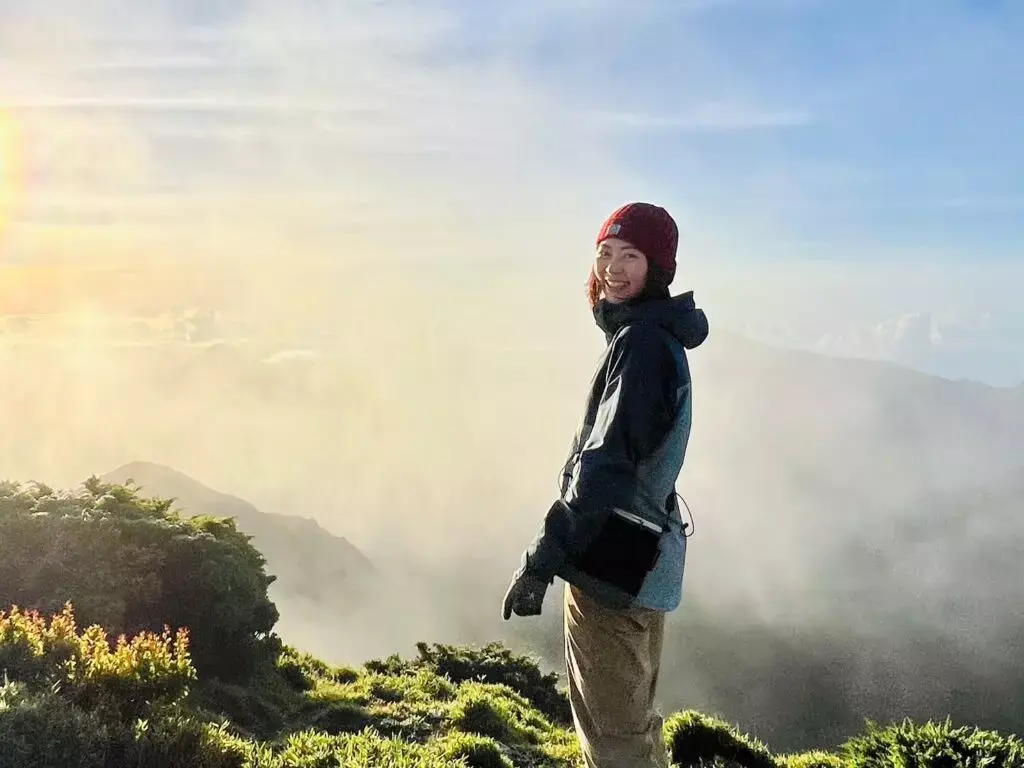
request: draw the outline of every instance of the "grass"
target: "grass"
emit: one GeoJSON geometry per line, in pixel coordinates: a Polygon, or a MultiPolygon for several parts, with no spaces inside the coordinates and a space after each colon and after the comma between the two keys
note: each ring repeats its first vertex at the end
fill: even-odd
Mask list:
{"type": "MultiPolygon", "coordinates": [[[[50,618],[14,610],[0,616],[0,768],[106,768],[111,765],[156,768],[364,768],[574,768],[581,765],[579,746],[567,716],[568,705],[553,676],[540,674],[535,662],[494,644],[479,648],[419,644],[419,658],[371,660],[361,667],[333,666],[286,645],[272,662],[244,683],[201,678],[190,665],[186,634],[107,639],[96,626],[79,631],[70,607],[50,618]]],[[[681,711],[667,718],[663,735],[674,765],[694,768],[1024,768],[1024,747],[1016,737],[947,722],[880,726],[868,722],[864,732],[833,750],[780,755],[725,720],[695,711],[681,711]]]]}

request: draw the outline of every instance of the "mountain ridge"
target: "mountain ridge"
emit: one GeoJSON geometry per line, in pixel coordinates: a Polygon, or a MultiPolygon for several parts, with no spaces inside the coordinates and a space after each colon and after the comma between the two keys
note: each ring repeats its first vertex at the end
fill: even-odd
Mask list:
{"type": "Polygon", "coordinates": [[[326,597],[314,582],[319,581],[319,586],[348,582],[348,599],[358,599],[363,585],[374,575],[375,566],[365,554],[345,538],[329,532],[311,517],[262,511],[246,500],[214,489],[180,470],[159,463],[136,460],[110,470],[99,477],[105,483],[132,484],[146,494],[175,500],[174,506],[185,516],[205,515],[234,518],[240,530],[252,537],[254,544],[266,557],[268,572],[278,577],[271,589],[285,593],[293,592],[315,601],[326,597]]]}

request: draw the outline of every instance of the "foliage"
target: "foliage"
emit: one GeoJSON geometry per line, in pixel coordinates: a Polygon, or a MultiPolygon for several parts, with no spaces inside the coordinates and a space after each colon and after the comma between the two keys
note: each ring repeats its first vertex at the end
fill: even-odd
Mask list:
{"type": "Polygon", "coordinates": [[[507,685],[526,699],[552,721],[564,725],[571,724],[571,710],[566,692],[558,687],[557,674],[542,674],[535,660],[512,652],[499,643],[490,643],[480,648],[439,644],[429,645],[420,641],[416,646],[419,656],[418,660],[409,662],[392,655],[386,659],[367,662],[367,668],[393,674],[424,668],[457,683],[470,680],[507,685]]]}
{"type": "Polygon", "coordinates": [[[940,723],[916,724],[906,720],[899,724],[883,727],[871,722],[867,723],[866,734],[850,739],[844,746],[843,755],[849,768],[878,768],[893,766],[904,768],[958,768],[962,766],[993,768],[1024,768],[1024,744],[1015,736],[1004,736],[995,732],[967,726],[954,727],[948,719],[940,723]]]}
{"type": "Polygon", "coordinates": [[[463,760],[468,768],[513,768],[513,764],[503,752],[500,743],[491,738],[468,733],[452,733],[436,741],[434,749],[437,755],[444,760],[463,760]]]}
{"type": "Polygon", "coordinates": [[[778,762],[764,744],[742,733],[721,719],[697,712],[687,710],[673,715],[666,720],[665,735],[672,761],[680,766],[700,766],[715,761],[721,761],[744,768],[777,768],[778,762]]]}
{"type": "MultiPolygon", "coordinates": [[[[355,667],[331,665],[278,641],[270,632],[277,611],[267,597],[262,559],[230,522],[208,518],[181,520],[165,501],[141,498],[132,489],[89,483],[81,495],[59,494],[40,485],[28,491],[12,483],[0,486],[0,768],[106,768],[113,765],[194,768],[303,768],[392,766],[396,768],[570,768],[582,764],[567,702],[554,674],[543,674],[535,662],[494,643],[478,648],[417,643],[418,658],[387,657],[355,667]]],[[[726,768],[1024,768],[1024,747],[1018,737],[945,723],[874,725],[833,752],[819,750],[781,755],[719,718],[687,710],[669,716],[663,735],[675,765],[726,768]]]]}
{"type": "Polygon", "coordinates": [[[112,645],[103,628],[95,624],[79,634],[72,608],[69,603],[60,614],[47,619],[37,612],[24,612],[15,606],[8,612],[0,610],[0,673],[43,690],[58,692],[74,703],[94,707],[111,707],[122,717],[133,718],[141,714],[140,708],[180,700],[197,677],[188,652],[188,632],[181,628],[173,637],[167,629],[160,635],[145,631],[130,639],[121,634],[112,645]]]}
{"type": "Polygon", "coordinates": [[[779,756],[779,762],[783,768],[843,768],[845,763],[842,757],[834,753],[821,750],[810,750],[806,752],[796,754],[779,756]]]}
{"type": "Polygon", "coordinates": [[[5,745],[0,758],[0,768],[18,766],[100,768],[110,765],[143,765],[161,768],[175,766],[208,766],[212,768],[241,768],[245,751],[224,737],[226,732],[181,706],[197,677],[188,650],[188,632],[181,628],[172,636],[169,630],[160,635],[144,631],[131,638],[121,635],[112,642],[98,624],[78,632],[72,607],[68,604],[61,613],[48,618],[16,608],[0,612],[0,670],[6,683],[0,689],[0,743],[5,745]]]}
{"type": "MultiPolygon", "coordinates": [[[[15,608],[0,614],[0,658],[7,683],[0,687],[0,743],[8,745],[0,756],[0,766],[98,768],[113,765],[181,766],[188,768],[317,768],[325,766],[432,768],[569,768],[580,764],[579,748],[571,728],[554,722],[509,684],[467,679],[456,681],[423,663],[394,657],[357,668],[332,666],[288,646],[248,684],[200,679],[189,661],[188,633],[183,630],[108,640],[97,626],[78,631],[71,605],[50,618],[15,608]]],[[[880,728],[870,723],[866,733],[847,742],[839,752],[814,751],[776,757],[761,743],[718,718],[684,710],[667,718],[664,736],[675,765],[764,768],[1024,768],[1024,750],[1018,738],[944,723],[904,724],[880,728]]],[[[473,648],[448,648],[458,658],[474,658],[473,648]]]]}
{"type": "Polygon", "coordinates": [[[91,477],[79,492],[58,492],[41,484],[25,487],[12,482],[0,485],[0,606],[17,605],[47,613],[57,613],[65,603],[73,603],[78,617],[85,623],[100,625],[110,633],[131,635],[143,631],[159,632],[166,625],[189,628],[193,662],[201,675],[241,680],[267,660],[276,658],[281,644],[271,632],[279,616],[266,591],[274,579],[265,573],[265,560],[230,520],[204,517],[185,519],[172,511],[170,500],[142,497],[131,487],[105,484],[91,477]]]}

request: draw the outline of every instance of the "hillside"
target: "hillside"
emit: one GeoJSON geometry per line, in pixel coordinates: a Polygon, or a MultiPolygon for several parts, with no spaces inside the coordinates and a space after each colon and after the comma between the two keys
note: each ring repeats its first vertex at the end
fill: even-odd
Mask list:
{"type": "Polygon", "coordinates": [[[331,603],[339,609],[350,608],[364,596],[367,583],[374,575],[374,568],[369,559],[346,539],[329,533],[311,517],[260,511],[246,500],[213,489],[174,468],[150,462],[134,461],[103,474],[100,478],[103,482],[119,484],[130,482],[146,494],[174,500],[174,506],[187,516],[202,515],[235,518],[240,530],[252,537],[253,544],[267,559],[269,573],[276,577],[271,593],[276,601],[286,603],[307,601],[321,607],[331,603]]]}
{"type": "MultiPolygon", "coordinates": [[[[1020,471],[939,504],[932,498],[919,503],[928,515],[895,509],[884,549],[873,540],[853,541],[833,554],[830,570],[821,570],[831,589],[818,594],[818,621],[762,622],[726,611],[698,596],[671,617],[660,702],[671,709],[697,705],[740,722],[755,722],[756,735],[785,747],[834,745],[856,731],[864,716],[885,720],[907,713],[922,720],[950,714],[995,728],[1013,727],[1024,712],[1024,680],[1020,673],[1021,628],[1013,620],[1015,604],[1024,596],[1015,577],[1022,538],[1012,534],[1021,484],[1020,471]]],[[[557,599],[551,599],[541,620],[509,626],[494,620],[490,636],[485,629],[490,606],[486,586],[464,579],[443,580],[443,573],[417,572],[411,565],[404,581],[390,571],[365,588],[366,599],[339,604],[328,597],[301,610],[295,591],[270,585],[280,612],[278,627],[284,638],[350,665],[375,656],[374,644],[404,653],[413,646],[412,632],[450,642],[487,642],[490,637],[505,637],[518,649],[535,648],[546,668],[561,674],[561,614],[557,599]],[[418,610],[436,615],[435,623],[414,619],[418,610]]],[[[158,495],[177,494],[185,510],[236,512],[243,531],[255,509],[242,500],[224,496],[171,469],[137,462],[108,476],[136,477],[145,489],[163,488],[158,495]]],[[[315,541],[288,547],[278,538],[267,572],[303,573],[303,555],[315,541]]],[[[322,577],[321,593],[330,596],[344,590],[344,574],[322,577]]],[[[487,575],[487,562],[462,563],[467,574],[487,575]]]]}
{"type": "MultiPolygon", "coordinates": [[[[272,631],[274,609],[267,610],[265,561],[225,518],[181,517],[165,503],[92,477],[75,493],[7,482],[0,486],[0,561],[6,565],[0,607],[0,768],[108,768],[131,765],[180,768],[576,768],[580,758],[563,689],[529,657],[512,653],[498,642],[479,647],[418,643],[415,659],[394,655],[355,665],[331,665],[278,640],[272,631]],[[11,567],[26,552],[36,556],[36,567],[11,567]],[[161,600],[171,586],[186,600],[161,600]],[[249,659],[244,667],[227,668],[239,654],[249,659]],[[55,542],[45,553],[33,548],[40,542],[55,542]],[[253,589],[247,598],[237,593],[243,582],[253,589]],[[181,569],[190,559],[203,567],[181,569]],[[129,615],[137,628],[124,632],[129,615]]],[[[871,724],[832,750],[777,754],[733,724],[694,710],[669,713],[663,734],[675,766],[729,765],[738,768],[974,768],[1023,768],[1024,746],[1017,737],[950,722],[871,724]]]]}

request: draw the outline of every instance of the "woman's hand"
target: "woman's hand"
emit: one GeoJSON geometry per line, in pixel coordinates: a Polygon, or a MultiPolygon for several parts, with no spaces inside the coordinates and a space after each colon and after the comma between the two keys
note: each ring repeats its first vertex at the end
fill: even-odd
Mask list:
{"type": "Polygon", "coordinates": [[[527,567],[522,567],[515,573],[504,598],[503,607],[503,618],[507,621],[513,613],[523,617],[540,615],[547,588],[548,582],[537,576],[527,567]]]}

